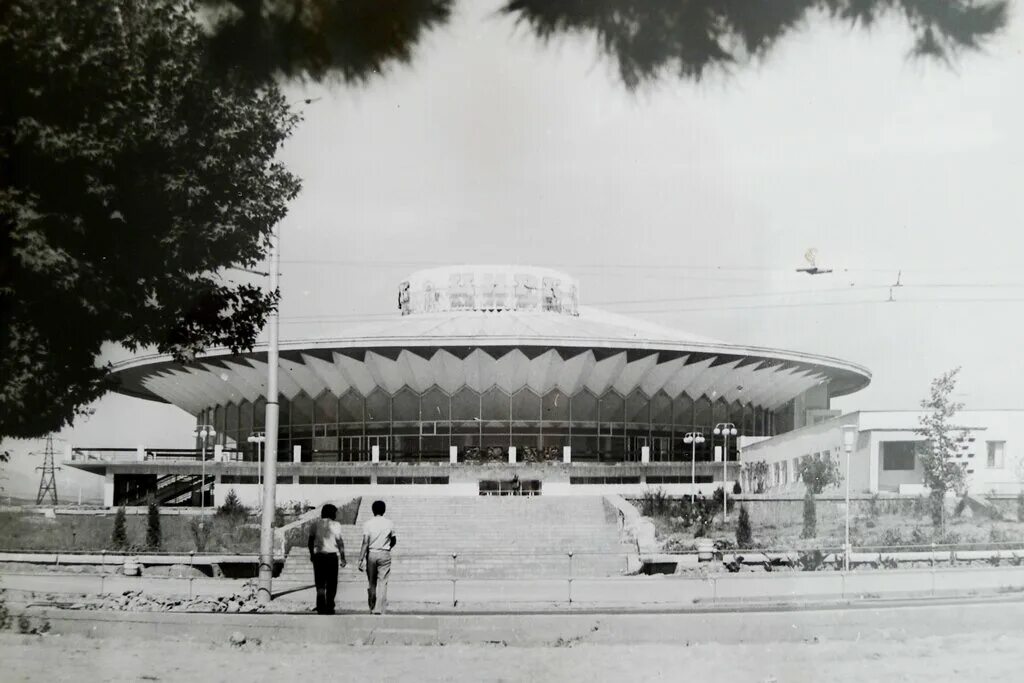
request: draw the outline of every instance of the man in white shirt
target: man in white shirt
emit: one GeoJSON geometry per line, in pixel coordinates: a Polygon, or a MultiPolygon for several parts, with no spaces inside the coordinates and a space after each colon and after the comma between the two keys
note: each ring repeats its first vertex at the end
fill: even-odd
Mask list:
{"type": "Polygon", "coordinates": [[[341,524],[336,521],[337,509],[333,504],[326,504],[322,507],[321,518],[314,523],[309,533],[308,546],[313,567],[316,590],[316,610],[318,614],[334,614],[339,565],[345,567],[346,563],[341,524]]]}
{"type": "Polygon", "coordinates": [[[386,504],[379,500],[372,503],[373,518],[365,522],[358,570],[365,569],[368,579],[368,605],[372,613],[385,614],[387,599],[387,587],[391,563],[391,550],[397,542],[394,526],[391,520],[385,518],[386,504]],[[375,610],[379,605],[379,612],[375,610]]]}

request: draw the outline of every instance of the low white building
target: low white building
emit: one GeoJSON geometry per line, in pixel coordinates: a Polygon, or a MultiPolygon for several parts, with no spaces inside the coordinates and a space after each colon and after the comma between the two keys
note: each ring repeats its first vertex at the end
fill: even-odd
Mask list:
{"type": "MultiPolygon", "coordinates": [[[[850,459],[850,490],[857,493],[891,492],[915,495],[924,492],[922,467],[916,451],[923,438],[917,431],[924,410],[903,411],[860,411],[844,415],[766,439],[741,439],[742,486],[746,492],[755,493],[762,482],[765,493],[803,493],[803,485],[799,480],[798,467],[802,459],[816,456],[835,459],[839,462],[841,474],[845,472],[843,425],[857,425],[857,435],[850,459]],[[757,481],[754,475],[754,465],[762,461],[767,464],[767,473],[757,481]]],[[[977,493],[1018,493],[1021,489],[1024,476],[1024,409],[964,410],[952,421],[957,427],[960,450],[955,457],[965,467],[968,490],[977,493]]]]}

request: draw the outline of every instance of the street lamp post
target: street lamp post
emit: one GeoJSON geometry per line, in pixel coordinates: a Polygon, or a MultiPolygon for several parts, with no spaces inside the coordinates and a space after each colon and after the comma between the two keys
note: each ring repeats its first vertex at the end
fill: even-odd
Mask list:
{"type": "Polygon", "coordinates": [[[691,444],[691,507],[695,502],[695,453],[697,444],[701,444],[705,442],[705,438],[701,432],[689,432],[685,434],[683,441],[687,444],[691,444]]]}
{"type": "Polygon", "coordinates": [[[851,550],[850,539],[850,460],[852,451],[858,430],[857,424],[848,424],[843,426],[843,442],[845,454],[845,534],[844,557],[844,571],[849,571],[849,566],[851,550]]]}
{"type": "Polygon", "coordinates": [[[730,435],[735,436],[739,433],[734,424],[730,422],[724,423],[717,423],[712,433],[718,435],[722,434],[724,438],[723,453],[723,483],[722,487],[723,493],[723,523],[727,521],[727,476],[728,448],[728,440],[730,435]]]}
{"type": "Polygon", "coordinates": [[[262,505],[262,450],[263,444],[266,440],[265,432],[254,432],[246,439],[250,443],[254,443],[257,445],[258,457],[258,467],[257,471],[259,498],[262,505]]]}
{"type": "Polygon", "coordinates": [[[198,425],[192,436],[199,439],[201,443],[201,478],[200,487],[201,509],[201,524],[205,522],[205,504],[206,500],[205,491],[205,468],[207,439],[215,437],[216,433],[214,427],[210,425],[198,425]]]}

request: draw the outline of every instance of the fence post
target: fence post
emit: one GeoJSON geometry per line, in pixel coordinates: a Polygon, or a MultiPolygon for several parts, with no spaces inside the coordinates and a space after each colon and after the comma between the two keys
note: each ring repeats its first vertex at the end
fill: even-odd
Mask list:
{"type": "Polygon", "coordinates": [[[712,584],[712,605],[717,605],[717,578],[713,575],[709,577],[712,584]]]}
{"type": "Polygon", "coordinates": [[[568,600],[570,607],[573,601],[572,594],[573,570],[573,551],[568,551],[568,559],[569,563],[568,570],[568,600]]]}
{"type": "Polygon", "coordinates": [[[101,594],[105,593],[105,587],[106,565],[105,556],[106,558],[106,549],[101,550],[101,569],[100,573],[101,581],[100,592],[101,594]]]}
{"type": "Polygon", "coordinates": [[[456,591],[457,583],[457,553],[452,553],[453,566],[452,567],[452,599],[453,607],[457,607],[457,595],[456,591]]]}

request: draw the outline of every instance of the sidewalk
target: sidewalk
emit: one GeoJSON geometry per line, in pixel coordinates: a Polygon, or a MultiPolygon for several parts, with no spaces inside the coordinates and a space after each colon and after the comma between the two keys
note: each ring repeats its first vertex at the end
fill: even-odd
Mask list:
{"type": "Polygon", "coordinates": [[[862,638],[899,639],[934,636],[958,636],[972,631],[1013,632],[1024,619],[1024,600],[1016,596],[1011,600],[955,601],[939,604],[910,604],[848,608],[724,611],[699,613],[501,614],[338,615],[332,616],[273,614],[190,614],[159,612],[83,612],[54,609],[30,609],[25,612],[37,622],[47,619],[54,634],[110,638],[154,639],[225,643],[234,632],[264,642],[345,645],[383,645],[494,644],[522,646],[572,644],[812,642],[862,638]]]}

